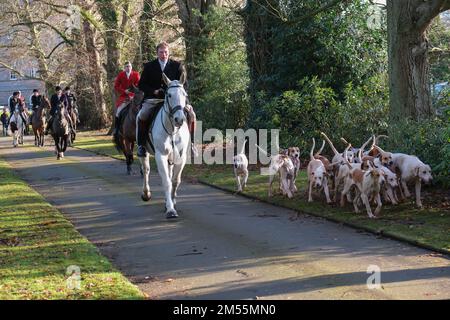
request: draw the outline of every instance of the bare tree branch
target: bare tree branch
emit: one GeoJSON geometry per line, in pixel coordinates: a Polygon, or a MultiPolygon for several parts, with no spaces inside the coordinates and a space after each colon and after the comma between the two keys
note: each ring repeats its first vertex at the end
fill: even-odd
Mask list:
{"type": "Polygon", "coordinates": [[[62,41],[58,44],[57,44],[45,58],[46,59],[50,59],[51,56],[56,49],[60,46],[66,43],[65,41],[62,41]]]}
{"type": "Polygon", "coordinates": [[[418,18],[416,24],[417,28],[420,32],[424,32],[434,17],[435,17],[440,13],[449,9],[450,9],[450,0],[434,0],[430,1],[426,1],[419,5],[416,9],[417,16],[418,18]]]}
{"type": "Polygon", "coordinates": [[[247,0],[250,2],[255,4],[259,6],[265,10],[270,14],[275,17],[288,24],[296,24],[313,17],[338,5],[338,4],[351,2],[351,0],[331,0],[325,4],[314,10],[309,12],[304,15],[294,19],[295,20],[290,20],[286,17],[276,8],[271,4],[269,0],[264,0],[266,6],[259,2],[263,0],[247,0]]]}
{"type": "Polygon", "coordinates": [[[181,37],[184,35],[178,30],[178,28],[174,25],[169,23],[158,19],[154,17],[153,20],[155,22],[162,25],[166,26],[170,28],[174,31],[181,37]]]}
{"type": "Polygon", "coordinates": [[[65,42],[71,46],[73,46],[74,45],[72,40],[69,39],[64,33],[57,29],[57,28],[46,21],[30,21],[28,22],[24,22],[13,24],[12,27],[19,26],[29,26],[27,27],[34,25],[43,25],[47,26],[56,32],[60,37],[64,39],[65,42]]]}
{"type": "Polygon", "coordinates": [[[347,4],[345,3],[351,2],[351,0],[329,0],[331,1],[314,10],[294,20],[291,20],[287,22],[290,24],[296,24],[301,22],[307,19],[309,19],[315,16],[336,6],[341,3],[347,4]]]}
{"type": "Polygon", "coordinates": [[[274,9],[272,5],[266,0],[264,1],[269,4],[270,8],[260,3],[260,0],[247,0],[259,6],[266,11],[271,15],[285,22],[287,22],[287,18],[282,15],[279,11],[274,9]]]}

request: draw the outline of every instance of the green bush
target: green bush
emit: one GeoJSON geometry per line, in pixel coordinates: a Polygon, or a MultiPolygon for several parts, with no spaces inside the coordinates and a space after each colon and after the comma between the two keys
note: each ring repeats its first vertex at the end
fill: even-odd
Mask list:
{"type": "Polygon", "coordinates": [[[389,100],[387,84],[387,80],[383,74],[369,79],[362,85],[355,87],[349,82],[344,91],[344,98],[340,110],[340,116],[341,120],[339,134],[355,146],[360,146],[373,134],[386,134],[388,129],[389,104],[389,100]]]}
{"type": "MultiPolygon", "coordinates": [[[[331,88],[327,87],[316,76],[311,79],[305,78],[298,82],[299,89],[284,92],[278,97],[269,100],[261,93],[259,97],[259,103],[262,107],[258,117],[254,121],[255,127],[280,128],[280,146],[287,146],[295,145],[300,147],[303,155],[307,158],[311,147],[311,140],[314,136],[320,145],[321,140],[320,131],[324,131],[336,145],[339,150],[344,148],[340,142],[340,137],[344,137],[355,146],[361,145],[369,137],[374,133],[379,134],[387,132],[388,102],[387,90],[378,79],[369,79],[368,83],[354,88],[351,84],[346,86],[344,101],[339,103],[336,94],[331,88]]],[[[325,150],[330,152],[329,148],[325,150]]]]}
{"type": "Polygon", "coordinates": [[[191,92],[193,104],[199,119],[203,121],[203,128],[216,128],[220,129],[244,127],[248,116],[249,104],[247,90],[249,79],[248,67],[246,63],[246,56],[245,45],[242,41],[243,26],[241,18],[229,8],[215,7],[202,16],[205,24],[201,34],[196,40],[196,48],[203,48],[202,58],[196,62],[196,77],[192,84],[191,92]]]}
{"type": "Polygon", "coordinates": [[[335,98],[336,96],[333,90],[322,85],[321,81],[315,77],[311,79],[305,78],[299,82],[300,90],[292,90],[283,92],[283,94],[264,103],[265,96],[261,94],[259,100],[262,106],[261,116],[256,120],[258,127],[275,128],[280,129],[280,142],[281,146],[294,145],[299,146],[306,156],[311,145],[311,138],[319,136],[320,130],[327,132],[334,132],[338,127],[339,121],[336,122],[336,115],[339,115],[339,105],[335,98]],[[267,121],[267,126],[262,125],[267,121]],[[267,117],[266,120],[262,116],[267,117]]]}

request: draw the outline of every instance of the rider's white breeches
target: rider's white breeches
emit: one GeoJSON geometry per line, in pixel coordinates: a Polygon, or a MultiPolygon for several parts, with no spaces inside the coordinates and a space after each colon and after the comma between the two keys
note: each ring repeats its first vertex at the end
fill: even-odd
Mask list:
{"type": "Polygon", "coordinates": [[[116,113],[116,117],[119,117],[120,112],[131,102],[128,101],[123,102],[121,105],[120,104],[117,108],[116,113]]]}
{"type": "Polygon", "coordinates": [[[165,100],[162,99],[146,99],[143,103],[141,109],[136,117],[140,120],[148,120],[151,110],[159,104],[165,100]]]}

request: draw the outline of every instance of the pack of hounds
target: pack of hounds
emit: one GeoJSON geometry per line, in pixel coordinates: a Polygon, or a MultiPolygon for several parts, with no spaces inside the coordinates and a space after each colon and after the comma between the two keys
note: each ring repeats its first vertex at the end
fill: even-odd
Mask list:
{"type": "MultiPolygon", "coordinates": [[[[369,218],[376,218],[380,213],[383,202],[395,205],[412,196],[408,189],[408,184],[414,184],[416,204],[419,208],[423,207],[421,199],[421,183],[428,184],[432,183],[432,175],[430,166],[424,163],[416,156],[400,153],[386,152],[378,146],[379,139],[388,137],[383,135],[370,137],[360,148],[355,148],[343,138],[340,138],[347,146],[343,152],[339,152],[325,133],[320,132],[324,139],[321,148],[315,153],[315,138],[312,139],[312,147],[309,154],[309,162],[306,168],[308,185],[307,190],[308,202],[312,202],[314,193],[324,193],[327,204],[338,202],[338,194],[340,193],[340,206],[345,206],[346,201],[353,204],[355,213],[359,213],[361,202],[365,207],[369,218]],[[334,155],[330,160],[322,154],[326,139],[334,155]],[[377,204],[375,209],[372,213],[371,203],[377,204]],[[330,188],[332,190],[333,200],[330,195],[330,188]],[[372,142],[370,148],[365,148],[372,142]]],[[[300,150],[297,146],[286,149],[281,149],[279,154],[271,155],[268,169],[269,177],[268,196],[273,197],[272,185],[277,175],[280,181],[279,188],[282,195],[292,199],[297,191],[296,179],[301,167],[300,158],[300,150]]],[[[237,185],[237,192],[242,192],[246,186],[249,174],[247,157],[245,151],[245,141],[241,151],[234,158],[234,173],[237,185]]],[[[256,145],[259,150],[267,155],[265,151],[256,145]]]]}

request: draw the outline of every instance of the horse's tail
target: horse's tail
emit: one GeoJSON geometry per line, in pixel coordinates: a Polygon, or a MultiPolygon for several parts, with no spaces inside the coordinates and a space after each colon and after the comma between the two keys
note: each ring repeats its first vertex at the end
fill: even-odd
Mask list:
{"type": "Polygon", "coordinates": [[[121,143],[119,135],[121,134],[116,134],[118,135],[113,135],[113,142],[118,152],[124,152],[122,143],[121,143]]]}

